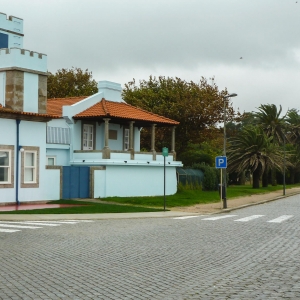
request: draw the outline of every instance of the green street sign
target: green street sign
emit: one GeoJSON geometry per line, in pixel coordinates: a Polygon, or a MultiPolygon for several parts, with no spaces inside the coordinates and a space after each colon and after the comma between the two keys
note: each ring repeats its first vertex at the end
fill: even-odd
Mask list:
{"type": "Polygon", "coordinates": [[[168,155],[168,148],[164,147],[162,149],[162,155],[165,157],[169,156],[168,155]]]}

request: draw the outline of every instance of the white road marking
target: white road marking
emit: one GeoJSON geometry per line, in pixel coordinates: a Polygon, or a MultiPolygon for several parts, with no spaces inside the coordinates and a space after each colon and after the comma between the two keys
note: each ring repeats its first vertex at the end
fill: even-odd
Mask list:
{"type": "Polygon", "coordinates": [[[198,216],[188,216],[176,217],[172,219],[186,219],[200,217],[200,215],[198,216]]]}
{"type": "Polygon", "coordinates": [[[279,217],[271,220],[269,221],[266,222],[275,223],[280,223],[288,219],[293,217],[293,215],[283,215],[279,217]]]}
{"type": "Polygon", "coordinates": [[[221,219],[233,217],[238,216],[236,215],[225,215],[221,216],[213,217],[202,219],[203,220],[212,220],[212,221],[221,219]]]}
{"type": "Polygon", "coordinates": [[[1,229],[0,227],[0,232],[6,232],[10,233],[19,231],[21,230],[13,229],[1,229]]]}
{"type": "Polygon", "coordinates": [[[43,227],[30,226],[18,225],[16,225],[0,224],[0,228],[3,227],[17,228],[21,228],[34,229],[38,229],[43,227]]]}
{"type": "Polygon", "coordinates": [[[0,221],[0,227],[2,223],[3,224],[17,224],[32,225],[53,226],[53,227],[55,226],[59,226],[62,224],[58,224],[44,223],[37,222],[25,221],[11,221],[3,222],[5,221],[0,221]]]}
{"type": "Polygon", "coordinates": [[[62,224],[75,224],[79,223],[78,221],[74,222],[76,221],[49,221],[51,222],[47,221],[31,221],[29,222],[36,223],[40,223],[42,224],[47,223],[62,224]]]}
{"type": "Polygon", "coordinates": [[[248,217],[247,217],[236,220],[233,221],[242,222],[246,222],[262,217],[266,215],[253,215],[248,217]]]}
{"type": "Polygon", "coordinates": [[[63,220],[65,221],[78,222],[93,222],[95,221],[89,220],[63,220]]]}

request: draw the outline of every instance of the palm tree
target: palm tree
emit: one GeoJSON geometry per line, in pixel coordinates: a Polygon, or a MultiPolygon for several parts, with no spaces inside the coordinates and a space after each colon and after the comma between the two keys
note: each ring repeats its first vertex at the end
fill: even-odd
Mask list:
{"type": "Polygon", "coordinates": [[[258,109],[259,111],[254,113],[255,119],[257,124],[262,127],[263,131],[265,132],[268,137],[273,137],[273,142],[278,144],[282,144],[284,139],[285,130],[284,129],[286,125],[286,114],[282,117],[280,116],[282,112],[282,108],[280,104],[279,107],[279,111],[276,106],[277,105],[271,104],[267,104],[265,105],[261,105],[258,109]]]}
{"type": "Polygon", "coordinates": [[[287,145],[291,150],[291,165],[289,168],[290,178],[290,182],[292,185],[295,181],[295,174],[300,171],[300,120],[300,116],[297,109],[290,109],[287,113],[287,120],[286,118],[287,125],[288,135],[287,133],[287,138],[290,144],[291,145],[287,145]]]}
{"type": "Polygon", "coordinates": [[[283,166],[283,152],[277,144],[272,142],[273,141],[273,137],[266,134],[261,127],[255,126],[247,126],[236,136],[229,140],[228,157],[228,171],[230,172],[235,171],[239,173],[249,169],[253,175],[253,188],[259,188],[259,182],[262,175],[266,169],[274,167],[281,170],[283,166]]]}
{"type": "MultiPolygon", "coordinates": [[[[256,124],[260,126],[268,137],[272,137],[272,143],[279,145],[283,144],[286,137],[285,129],[286,125],[286,114],[281,118],[282,108],[280,104],[278,109],[276,105],[272,104],[265,104],[267,105],[262,105],[258,108],[258,112],[254,113],[255,118],[256,120],[256,124]]],[[[272,185],[276,185],[276,169],[271,168],[272,174],[272,185]]],[[[268,186],[268,179],[267,181],[268,174],[264,174],[263,186],[268,186]]],[[[269,172],[268,167],[265,171],[266,173],[269,172]]]]}

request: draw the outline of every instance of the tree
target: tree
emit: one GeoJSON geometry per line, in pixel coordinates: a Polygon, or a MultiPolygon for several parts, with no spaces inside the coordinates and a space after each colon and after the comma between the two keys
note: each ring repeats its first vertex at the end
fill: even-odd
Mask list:
{"type": "Polygon", "coordinates": [[[88,96],[94,94],[98,92],[97,86],[97,82],[92,79],[92,72],[88,72],[88,68],[84,71],[81,69],[72,67],[72,69],[62,69],[58,70],[55,74],[49,73],[47,83],[47,98],[59,98],[79,96],[88,96]]]}
{"type": "Polygon", "coordinates": [[[280,104],[279,109],[279,111],[276,106],[277,105],[271,104],[267,104],[265,105],[261,105],[258,109],[258,113],[257,111],[254,115],[256,119],[257,124],[262,127],[262,128],[267,135],[269,137],[273,136],[273,142],[280,144],[282,144],[284,139],[286,122],[285,124],[286,116],[285,114],[283,117],[280,116],[282,112],[282,108],[280,104]]]}
{"type": "MultiPolygon", "coordinates": [[[[272,142],[278,145],[282,145],[286,134],[285,130],[286,124],[285,119],[286,121],[286,114],[281,118],[282,109],[281,104],[277,110],[277,106],[273,104],[267,104],[265,105],[261,105],[258,109],[259,111],[254,114],[257,124],[261,127],[268,137],[273,137],[272,142]]],[[[276,170],[272,168],[272,185],[277,185],[276,178],[276,170]]],[[[268,184],[267,176],[265,173],[264,180],[264,187],[268,184]]],[[[267,168],[266,171],[270,171],[267,168]]]]}
{"type": "Polygon", "coordinates": [[[268,136],[260,127],[249,126],[244,128],[237,136],[230,139],[230,145],[228,151],[228,172],[236,172],[240,173],[246,170],[250,170],[253,175],[253,188],[259,188],[259,182],[261,177],[265,170],[271,167],[272,168],[282,169],[283,165],[283,151],[277,144],[272,142],[273,138],[272,136],[268,136]]]}
{"type": "MultiPolygon", "coordinates": [[[[150,76],[148,81],[142,79],[137,86],[134,79],[126,84],[122,95],[124,100],[128,103],[141,108],[166,117],[179,121],[180,125],[176,129],[176,150],[179,155],[189,144],[199,144],[206,140],[221,134],[220,130],[217,128],[217,124],[223,121],[223,97],[227,94],[227,90],[219,91],[217,86],[208,84],[207,80],[202,77],[199,83],[189,82],[180,79],[161,76],[157,78],[150,76]]],[[[157,147],[161,148],[166,142],[169,144],[168,138],[170,137],[170,133],[166,134],[166,129],[158,129],[156,134],[157,140],[157,147]]],[[[227,109],[227,121],[234,120],[235,114],[230,101],[226,101],[227,109]]],[[[149,145],[143,145],[143,147],[149,147],[149,145]]]]}

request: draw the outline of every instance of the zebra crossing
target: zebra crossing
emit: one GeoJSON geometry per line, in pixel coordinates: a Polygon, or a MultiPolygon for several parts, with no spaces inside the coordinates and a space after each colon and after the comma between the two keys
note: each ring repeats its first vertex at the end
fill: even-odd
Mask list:
{"type": "Polygon", "coordinates": [[[12,233],[20,231],[23,229],[29,229],[33,230],[37,229],[41,229],[45,227],[55,227],[63,225],[72,225],[80,223],[83,223],[94,222],[90,220],[59,220],[57,221],[0,221],[0,233],[12,233]]]}
{"type": "Polygon", "coordinates": [[[269,218],[265,215],[252,215],[245,217],[239,218],[239,215],[228,214],[226,215],[219,215],[210,217],[206,217],[203,215],[195,215],[191,216],[175,217],[171,219],[182,220],[184,220],[192,218],[201,218],[201,221],[216,221],[224,219],[228,219],[230,218],[235,222],[248,222],[253,221],[257,219],[264,218],[264,221],[270,223],[282,223],[294,217],[293,215],[284,215],[271,219],[266,220],[265,218],[269,218]]]}

